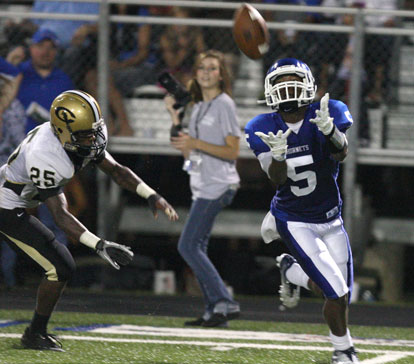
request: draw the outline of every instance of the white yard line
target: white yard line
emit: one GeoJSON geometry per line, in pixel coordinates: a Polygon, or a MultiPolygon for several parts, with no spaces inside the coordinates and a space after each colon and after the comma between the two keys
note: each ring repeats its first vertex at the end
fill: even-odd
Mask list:
{"type": "MultiPolygon", "coordinates": [[[[189,341],[167,340],[144,339],[124,338],[117,338],[94,336],[87,336],[59,335],[59,338],[68,340],[85,341],[111,342],[126,343],[166,344],[179,345],[209,346],[219,348],[247,348],[260,349],[283,350],[315,351],[332,351],[332,348],[323,346],[319,347],[315,346],[295,345],[262,344],[254,343],[228,342],[200,341],[189,341]]],[[[401,351],[374,350],[370,349],[358,349],[359,352],[388,355],[393,355],[414,356],[414,351],[409,351],[405,352],[401,351]]],[[[4,333],[0,333],[0,337],[15,338],[20,338],[22,334],[4,333]]]]}
{"type": "MultiPolygon", "coordinates": [[[[107,327],[91,329],[89,332],[93,333],[110,334],[136,335],[143,336],[163,336],[203,338],[233,339],[246,340],[262,340],[291,342],[330,343],[328,336],[304,334],[296,334],[272,332],[254,331],[221,330],[213,329],[170,328],[132,325],[115,325],[107,327]]],[[[414,347],[414,341],[408,340],[393,340],[370,338],[355,338],[354,336],[353,340],[355,344],[390,346],[397,346],[414,347]]]]}
{"type": "Polygon", "coordinates": [[[396,353],[382,355],[374,358],[365,360],[360,362],[362,364],[378,364],[393,363],[398,360],[407,357],[407,355],[400,353],[396,352],[396,353]]]}

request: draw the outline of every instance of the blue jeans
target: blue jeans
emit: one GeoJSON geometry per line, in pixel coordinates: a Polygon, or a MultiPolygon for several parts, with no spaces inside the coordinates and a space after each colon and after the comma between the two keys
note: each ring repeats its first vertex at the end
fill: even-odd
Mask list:
{"type": "MultiPolygon", "coordinates": [[[[219,212],[225,207],[231,204],[236,193],[235,189],[230,189],[217,199],[213,200],[209,200],[200,198],[193,201],[188,217],[178,243],[178,250],[180,254],[193,271],[199,283],[201,289],[203,293],[206,306],[206,313],[213,313],[216,304],[225,302],[232,305],[239,305],[233,299],[229,293],[221,277],[207,255],[208,244],[214,221],[219,212]]],[[[228,312],[219,312],[225,314],[228,312]]]]}

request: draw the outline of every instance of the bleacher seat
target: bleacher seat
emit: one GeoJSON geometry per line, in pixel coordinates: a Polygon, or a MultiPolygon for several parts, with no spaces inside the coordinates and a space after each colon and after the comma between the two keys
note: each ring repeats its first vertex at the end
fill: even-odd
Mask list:
{"type": "MultiPolygon", "coordinates": [[[[171,118],[165,107],[164,101],[161,99],[145,98],[132,98],[124,100],[126,109],[133,129],[134,129],[134,136],[140,138],[146,138],[168,140],[171,123],[171,118]]],[[[240,127],[243,128],[249,120],[258,114],[271,111],[268,107],[238,107],[237,111],[240,121],[240,127]]]]}

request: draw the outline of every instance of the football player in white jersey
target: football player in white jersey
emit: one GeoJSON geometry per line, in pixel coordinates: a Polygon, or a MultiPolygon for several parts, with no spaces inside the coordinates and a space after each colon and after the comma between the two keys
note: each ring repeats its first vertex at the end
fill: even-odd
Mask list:
{"type": "Polygon", "coordinates": [[[20,145],[10,156],[7,163],[0,168],[0,234],[15,249],[22,250],[36,262],[44,271],[44,277],[39,286],[35,311],[31,323],[26,329],[21,340],[23,346],[30,349],[64,351],[55,337],[47,333],[47,325],[54,308],[67,282],[72,276],[75,270],[75,264],[72,256],[67,248],[56,240],[54,234],[35,217],[26,213],[26,208],[36,207],[43,202],[47,205],[56,223],[70,238],[77,240],[96,251],[99,256],[106,260],[116,269],[132,261],[133,253],[129,247],[104,240],[92,233],[68,211],[66,199],[61,187],[67,184],[74,174],[89,163],[94,163],[122,187],[139,195],[147,200],[155,217],[158,210],[164,211],[173,222],[179,218],[172,206],[128,168],[116,162],[106,150],[107,140],[107,132],[100,108],[95,99],[87,93],[76,90],[69,90],[56,97],[51,106],[50,113],[50,122],[45,123],[30,131],[20,145]]]}
{"type": "Polygon", "coordinates": [[[316,85],[310,69],[305,63],[293,58],[286,58],[277,61],[269,70],[265,79],[265,95],[267,105],[272,107],[273,112],[259,115],[250,121],[245,128],[248,143],[260,162],[262,169],[278,187],[271,204],[271,210],[264,222],[263,230],[267,231],[272,229],[280,235],[292,254],[284,254],[276,259],[281,273],[280,297],[285,307],[294,307],[299,299],[299,287],[310,289],[325,296],[324,317],[330,329],[330,338],[334,348],[332,364],[345,364],[358,363],[352,340],[347,324],[349,303],[352,290],[353,278],[352,255],[348,238],[341,216],[342,203],[337,182],[340,161],[344,160],[348,151],[346,132],[353,122],[347,106],[339,100],[329,100],[328,93],[318,102],[313,102],[316,91],[316,85]]]}

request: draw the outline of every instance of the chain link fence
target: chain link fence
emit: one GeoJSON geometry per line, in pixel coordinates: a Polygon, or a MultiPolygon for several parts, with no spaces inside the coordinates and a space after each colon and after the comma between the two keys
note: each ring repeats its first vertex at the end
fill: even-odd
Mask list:
{"type": "MultiPolygon", "coordinates": [[[[159,74],[168,70],[184,85],[190,79],[195,56],[203,50],[214,48],[224,53],[231,71],[233,89],[242,128],[254,115],[270,110],[256,104],[263,96],[263,81],[267,70],[277,58],[292,57],[302,59],[311,67],[318,85],[318,99],[329,91],[330,97],[347,103],[355,117],[354,154],[347,163],[343,189],[349,210],[346,220],[353,222],[351,231],[355,252],[362,251],[361,266],[378,270],[387,299],[401,298],[405,294],[414,294],[413,271],[404,257],[413,257],[412,228],[402,229],[397,242],[389,243],[399,222],[414,216],[414,202],[411,191],[413,179],[414,153],[412,118],[414,107],[414,13],[407,11],[370,12],[355,8],[325,8],[318,10],[296,6],[276,6],[254,3],[267,20],[271,39],[269,52],[260,61],[253,61],[242,55],[235,45],[231,31],[232,17],[239,3],[176,1],[174,6],[165,1],[107,2],[73,2],[69,5],[43,7],[34,2],[15,1],[0,6],[0,55],[16,64],[32,59],[46,70],[52,63],[69,75],[75,86],[96,96],[103,107],[112,137],[111,152],[123,154],[135,153],[134,166],[149,163],[144,154],[160,154],[176,163],[173,150],[168,146],[170,121],[162,100],[164,93],[157,80],[159,74]],[[56,51],[34,49],[33,36],[38,29],[49,29],[57,33],[56,51]],[[386,275],[387,251],[395,262],[395,274],[386,275]],[[108,4],[109,18],[98,15],[102,4],[108,4]],[[375,267],[363,263],[366,250],[375,267]],[[108,47],[99,39],[99,34],[107,34],[108,47]],[[388,218],[399,218],[390,228],[388,218]],[[393,287],[397,274],[403,281],[393,287]],[[80,14],[71,15],[73,9],[78,9],[80,14]],[[360,226],[372,226],[368,231],[360,226]],[[386,218],[380,223],[376,217],[386,218]],[[388,251],[387,244],[394,244],[388,251]]],[[[239,165],[242,182],[240,197],[235,202],[236,208],[244,209],[252,196],[267,195],[256,208],[266,210],[273,191],[259,169],[252,166],[251,155],[243,141],[242,156],[239,165]]],[[[97,209],[110,211],[98,217],[98,227],[107,225],[104,216],[111,216],[110,206],[101,206],[97,209]]],[[[158,171],[157,175],[175,179],[174,174],[158,171]]],[[[177,186],[171,186],[171,195],[183,193],[177,186]]],[[[48,113],[48,106],[39,104],[40,114],[48,113]]],[[[106,190],[101,185],[98,194],[105,194],[106,190]]],[[[161,163],[167,170],[172,165],[161,163]]]]}

